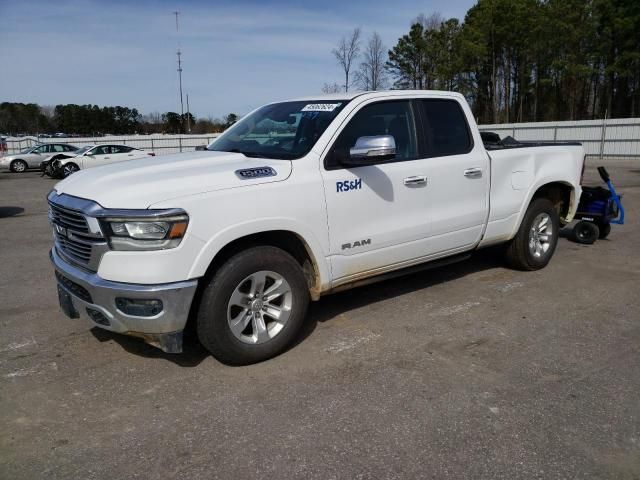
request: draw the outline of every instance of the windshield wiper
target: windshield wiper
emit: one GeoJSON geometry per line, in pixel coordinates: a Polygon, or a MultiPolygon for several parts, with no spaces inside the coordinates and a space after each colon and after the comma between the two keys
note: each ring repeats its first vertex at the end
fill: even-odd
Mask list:
{"type": "Polygon", "coordinates": [[[251,158],[258,158],[262,156],[261,154],[254,152],[250,152],[242,151],[236,148],[232,149],[230,149],[225,151],[232,153],[239,153],[251,158]]]}

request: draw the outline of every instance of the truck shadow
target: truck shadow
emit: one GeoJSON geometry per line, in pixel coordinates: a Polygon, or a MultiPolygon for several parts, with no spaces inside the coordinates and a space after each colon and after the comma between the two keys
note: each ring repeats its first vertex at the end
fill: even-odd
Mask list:
{"type": "MultiPolygon", "coordinates": [[[[469,259],[463,261],[418,272],[345,291],[324,297],[318,302],[312,303],[302,332],[288,350],[294,349],[313,333],[318,324],[330,321],[347,312],[396,297],[461,278],[469,274],[491,269],[504,267],[503,255],[499,248],[489,248],[476,253],[469,259]]],[[[110,332],[96,327],[90,331],[100,342],[113,341],[120,345],[127,352],[147,358],[164,359],[182,367],[196,367],[210,354],[198,341],[193,329],[186,329],[182,354],[167,354],[137,338],[110,332]]]]}
{"type": "Polygon", "coordinates": [[[453,264],[445,265],[374,283],[324,297],[318,302],[313,302],[310,307],[307,323],[304,330],[292,348],[301,343],[312,334],[318,324],[330,321],[342,314],[383,301],[461,278],[469,274],[491,269],[505,267],[504,257],[501,248],[488,248],[482,250],[468,259],[453,264]]]}
{"type": "Polygon", "coordinates": [[[186,331],[183,343],[183,353],[179,354],[168,354],[157,348],[144,342],[142,339],[130,336],[114,333],[94,326],[90,331],[95,338],[101,342],[113,341],[119,345],[127,352],[133,354],[146,358],[157,359],[164,359],[182,367],[196,367],[206,358],[211,354],[202,346],[194,335],[190,331],[186,331]]]}

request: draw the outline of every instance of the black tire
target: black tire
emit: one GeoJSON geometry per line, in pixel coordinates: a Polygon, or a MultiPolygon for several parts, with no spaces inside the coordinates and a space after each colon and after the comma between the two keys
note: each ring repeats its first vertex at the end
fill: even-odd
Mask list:
{"type": "Polygon", "coordinates": [[[80,170],[80,169],[77,164],[73,163],[66,163],[62,168],[62,174],[63,178],[66,178],[72,174],[80,170]]]}
{"type": "Polygon", "coordinates": [[[22,173],[26,172],[28,168],[28,165],[24,160],[18,159],[16,160],[15,160],[10,164],[10,168],[11,172],[16,173],[22,173]]]}
{"type": "Polygon", "coordinates": [[[600,235],[600,231],[597,225],[594,223],[586,221],[580,221],[573,227],[572,234],[573,238],[577,243],[590,245],[594,243],[598,239],[600,235]]]}
{"type": "Polygon", "coordinates": [[[270,246],[256,246],[243,251],[233,256],[222,265],[210,280],[203,290],[197,316],[197,331],[199,340],[214,357],[224,363],[232,365],[245,365],[267,360],[285,351],[297,337],[303,325],[309,302],[309,293],[307,283],[300,264],[288,253],[278,248],[270,246]],[[291,296],[290,316],[280,331],[272,338],[264,343],[254,344],[244,343],[234,335],[228,322],[229,303],[231,296],[246,278],[260,271],[274,272],[283,277],[290,286],[291,296]]]}
{"type": "Polygon", "coordinates": [[[545,198],[537,198],[531,202],[526,212],[516,236],[507,244],[505,255],[508,263],[512,267],[520,270],[531,271],[543,268],[548,264],[556,248],[559,235],[559,216],[551,201],[545,198]],[[542,253],[538,256],[531,252],[529,245],[531,231],[535,220],[542,214],[547,214],[551,223],[551,233],[547,235],[548,241],[547,250],[542,253]]]}
{"type": "Polygon", "coordinates": [[[603,239],[607,238],[611,231],[611,224],[607,223],[608,224],[603,224],[599,226],[599,239],[603,239]]]}

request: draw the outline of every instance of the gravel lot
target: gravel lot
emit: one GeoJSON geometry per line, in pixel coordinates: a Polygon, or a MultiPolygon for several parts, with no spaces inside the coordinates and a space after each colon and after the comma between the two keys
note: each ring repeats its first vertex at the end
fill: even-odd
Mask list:
{"type": "MultiPolygon", "coordinates": [[[[169,356],[133,338],[117,336],[67,318],[59,310],[48,252],[51,242],[44,197],[54,183],[35,174],[0,174],[0,479],[183,478],[187,479],[284,478],[398,478],[471,479],[640,478],[640,228],[635,220],[640,206],[640,162],[618,161],[608,163],[612,178],[623,194],[629,224],[614,227],[609,239],[585,247],[562,238],[550,267],[529,274],[506,269],[492,252],[480,252],[473,260],[330,296],[313,305],[305,338],[287,353],[263,364],[237,368],[221,365],[193,341],[181,356],[169,356]]],[[[589,179],[597,178],[590,166],[589,179]]]]}

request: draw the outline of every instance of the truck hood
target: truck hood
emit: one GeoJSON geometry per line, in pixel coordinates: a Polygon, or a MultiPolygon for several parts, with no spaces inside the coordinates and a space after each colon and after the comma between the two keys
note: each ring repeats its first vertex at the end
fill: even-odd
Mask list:
{"type": "Polygon", "coordinates": [[[287,178],[292,170],[291,161],[270,159],[249,158],[239,153],[201,151],[133,160],[82,170],[59,182],[54,188],[58,194],[66,194],[95,201],[105,208],[122,208],[126,209],[147,208],[153,204],[174,198],[224,189],[247,187],[253,185],[281,181],[287,178]],[[251,169],[259,169],[265,167],[255,175],[250,173],[245,177],[236,172],[251,169]]]}

